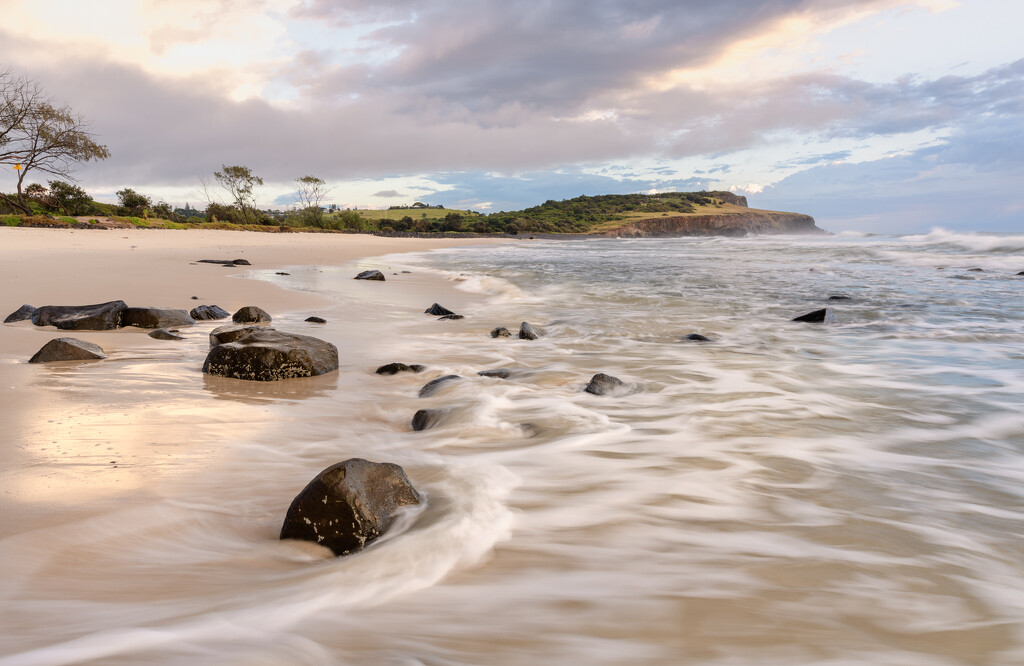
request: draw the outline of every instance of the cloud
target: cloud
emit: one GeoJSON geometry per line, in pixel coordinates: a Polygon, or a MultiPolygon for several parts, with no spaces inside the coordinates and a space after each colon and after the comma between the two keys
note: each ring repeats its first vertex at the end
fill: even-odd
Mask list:
{"type": "Polygon", "coordinates": [[[388,190],[384,190],[376,192],[372,196],[376,197],[387,198],[396,198],[405,196],[393,189],[388,190]]]}

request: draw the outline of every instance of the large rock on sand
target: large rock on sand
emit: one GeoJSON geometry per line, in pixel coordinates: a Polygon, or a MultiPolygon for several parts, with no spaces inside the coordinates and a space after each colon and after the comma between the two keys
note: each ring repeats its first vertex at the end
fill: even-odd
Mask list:
{"type": "Polygon", "coordinates": [[[192,319],[197,321],[218,320],[230,317],[230,313],[216,305],[198,305],[188,313],[192,319]]]}
{"type": "Polygon", "coordinates": [[[38,326],[52,325],[61,330],[111,330],[121,327],[122,313],[128,308],[124,301],[118,300],[99,304],[76,306],[55,306],[51,305],[43,306],[35,310],[31,316],[32,323],[38,326]]]}
{"type": "Polygon", "coordinates": [[[232,342],[252,331],[264,329],[265,327],[257,325],[236,325],[232,324],[217,327],[210,332],[209,337],[211,347],[227,343],[232,342]]]}
{"type": "Polygon", "coordinates": [[[50,340],[30,359],[28,363],[43,363],[65,361],[97,360],[107,358],[101,347],[93,343],[70,337],[62,337],[50,340]]]}
{"type": "Polygon", "coordinates": [[[11,323],[18,322],[30,319],[32,315],[37,309],[35,306],[24,304],[5,318],[3,323],[11,323]]]}
{"type": "Polygon", "coordinates": [[[295,498],[288,509],[280,535],[280,539],[295,539],[309,541],[325,546],[338,556],[357,552],[384,533],[390,527],[400,507],[420,504],[420,497],[400,466],[390,463],[376,463],[355,457],[322,470],[295,498]]]}
{"type": "Polygon", "coordinates": [[[181,309],[176,309],[145,307],[127,307],[122,314],[122,326],[133,326],[148,329],[170,328],[194,325],[194,321],[187,310],[181,309]]]}
{"type": "Polygon", "coordinates": [[[251,323],[266,323],[272,321],[271,315],[257,306],[244,306],[232,315],[232,321],[238,324],[251,323]]]}
{"type": "Polygon", "coordinates": [[[321,375],[338,369],[338,353],[335,345],[313,337],[280,332],[269,328],[261,328],[249,332],[232,342],[217,345],[210,350],[203,366],[203,373],[252,381],[272,381],[321,375]]]}

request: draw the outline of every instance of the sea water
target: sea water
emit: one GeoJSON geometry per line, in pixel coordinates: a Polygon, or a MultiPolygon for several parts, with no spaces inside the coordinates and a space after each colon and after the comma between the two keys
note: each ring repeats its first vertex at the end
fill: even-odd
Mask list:
{"type": "MultiPolygon", "coordinates": [[[[429,273],[455,285],[462,321],[436,321],[402,304],[380,310],[388,283],[353,283],[352,268],[292,268],[294,283],[336,297],[332,321],[376,304],[374,321],[361,321],[365,359],[342,355],[342,372],[295,389],[251,390],[214,381],[205,388],[204,420],[197,439],[216,433],[217,453],[192,474],[166,482],[132,506],[105,510],[79,524],[29,531],[0,542],[0,664],[715,664],[939,665],[1024,663],[1024,276],[1024,236],[936,232],[924,235],[529,241],[379,258],[359,266],[384,268],[393,282],[429,273]],[[275,541],[286,504],[312,475],[333,462],[355,456],[401,464],[427,501],[403,516],[387,536],[358,555],[336,559],[316,547],[275,541]],[[420,407],[448,410],[436,428],[411,433],[408,420],[420,407]],[[428,365],[424,373],[377,377],[372,366],[393,361],[428,365]],[[599,371],[624,383],[613,395],[591,395],[583,387],[599,371]],[[793,323],[793,317],[831,306],[835,324],[793,323]],[[462,377],[419,399],[418,387],[444,373],[462,377]],[[524,320],[546,331],[538,341],[513,336],[524,320]],[[507,379],[478,376],[476,372],[508,368],[507,379]],[[489,336],[499,325],[514,331],[512,338],[489,336]]],[[[197,381],[183,359],[181,373],[165,375],[160,415],[197,381]]],[[[145,358],[128,368],[145,374],[145,358]]]]}

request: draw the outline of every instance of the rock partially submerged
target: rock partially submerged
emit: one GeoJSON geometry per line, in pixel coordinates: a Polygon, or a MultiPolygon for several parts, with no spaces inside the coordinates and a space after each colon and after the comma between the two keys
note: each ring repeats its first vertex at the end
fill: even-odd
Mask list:
{"type": "Polygon", "coordinates": [[[711,339],[703,335],[696,333],[691,333],[683,337],[683,341],[698,342],[710,342],[711,339]]]}
{"type": "Polygon", "coordinates": [[[438,316],[442,316],[455,314],[454,312],[444,307],[437,303],[433,303],[428,309],[424,311],[425,314],[438,316]]]}
{"type": "Polygon", "coordinates": [[[338,557],[359,551],[382,534],[392,525],[399,508],[420,504],[421,498],[400,466],[390,463],[375,463],[362,459],[354,458],[333,465],[322,471],[295,498],[288,509],[280,535],[280,539],[295,539],[309,541],[327,547],[338,557]]]}
{"type": "Polygon", "coordinates": [[[31,305],[25,304],[9,315],[5,318],[3,323],[11,323],[18,322],[30,319],[37,308],[31,305]]]}
{"type": "Polygon", "coordinates": [[[271,315],[257,306],[244,306],[232,315],[232,321],[239,324],[248,323],[264,323],[272,321],[271,315]]]}
{"type": "Polygon", "coordinates": [[[217,264],[229,266],[238,265],[251,265],[248,260],[239,258],[241,259],[205,259],[197,260],[197,263],[202,263],[217,264]]]}
{"type": "Polygon", "coordinates": [[[207,321],[224,319],[230,317],[232,314],[216,305],[204,305],[197,306],[188,313],[192,319],[198,321],[207,321]]]}
{"type": "Polygon", "coordinates": [[[418,396],[421,398],[430,396],[437,392],[441,388],[443,384],[453,381],[463,379],[460,375],[447,375],[434,379],[423,386],[420,390],[418,396]]]}
{"type": "Polygon", "coordinates": [[[177,331],[171,331],[161,328],[148,332],[149,337],[161,340],[183,340],[184,336],[177,335],[177,331]]]}
{"type": "Polygon", "coordinates": [[[479,371],[477,374],[484,377],[506,379],[511,376],[511,370],[504,368],[497,368],[499,369],[494,369],[479,371]]]}
{"type": "Polygon", "coordinates": [[[504,327],[496,327],[490,331],[490,337],[494,338],[501,337],[511,337],[511,333],[508,328],[504,327]]]}
{"type": "Polygon", "coordinates": [[[798,322],[813,323],[836,323],[837,320],[835,315],[831,308],[817,310],[794,318],[790,321],[798,322]]]}
{"type": "Polygon", "coordinates": [[[439,424],[450,411],[446,409],[421,409],[416,412],[413,417],[411,423],[411,427],[413,431],[423,431],[435,427],[439,424]]]}
{"type": "Polygon", "coordinates": [[[356,275],[353,279],[362,280],[366,280],[385,281],[385,277],[381,271],[377,270],[366,270],[356,275]]]}
{"type": "Polygon", "coordinates": [[[195,323],[187,311],[183,309],[171,309],[147,307],[127,307],[122,314],[122,326],[132,326],[141,328],[152,329],[186,326],[191,326],[195,323]]]}
{"type": "Polygon", "coordinates": [[[542,329],[534,326],[524,321],[521,324],[518,336],[520,339],[535,340],[547,333],[542,329]]]}
{"type": "Polygon", "coordinates": [[[852,297],[844,294],[833,294],[828,297],[828,302],[836,302],[849,301],[853,300],[852,297]]]}
{"type": "Polygon", "coordinates": [[[38,326],[52,325],[61,330],[112,330],[120,327],[123,312],[127,309],[126,302],[119,300],[99,304],[76,306],[57,306],[49,305],[38,308],[32,313],[31,318],[32,323],[38,326]]]}
{"type": "Polygon", "coordinates": [[[107,358],[101,347],[93,343],[70,337],[62,337],[50,340],[27,362],[32,363],[43,363],[67,361],[97,360],[107,358]]]}
{"type": "Polygon", "coordinates": [[[210,345],[214,346],[227,343],[232,342],[252,331],[261,329],[265,327],[254,325],[238,325],[230,324],[214,328],[209,335],[210,345]]]}
{"type": "Polygon", "coordinates": [[[303,321],[310,323],[323,324],[328,323],[326,319],[316,316],[310,316],[303,321]]]}
{"type": "Polygon", "coordinates": [[[407,365],[403,363],[395,362],[381,366],[376,369],[376,374],[387,375],[393,375],[402,372],[410,371],[416,373],[418,373],[425,369],[425,366],[416,364],[407,365]]]}
{"type": "Polygon", "coordinates": [[[438,321],[443,320],[456,320],[463,319],[465,315],[455,314],[448,314],[450,315],[445,315],[438,318],[438,321]]]}
{"type": "Polygon", "coordinates": [[[597,373],[592,377],[590,381],[584,389],[585,392],[600,396],[619,391],[625,388],[625,383],[613,376],[602,373],[597,373]]]}
{"type": "Polygon", "coordinates": [[[217,345],[211,349],[203,366],[203,373],[252,381],[272,381],[321,375],[338,369],[338,353],[335,345],[313,337],[286,333],[267,328],[260,328],[249,332],[230,342],[217,345]]]}

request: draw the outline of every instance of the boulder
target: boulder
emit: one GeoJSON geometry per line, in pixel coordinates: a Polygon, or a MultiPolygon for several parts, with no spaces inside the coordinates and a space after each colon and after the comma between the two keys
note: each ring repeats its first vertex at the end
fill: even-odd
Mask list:
{"type": "Polygon", "coordinates": [[[52,325],[61,330],[112,330],[120,327],[123,312],[128,308],[124,301],[119,300],[99,304],[76,306],[43,306],[35,310],[31,316],[32,323],[38,326],[52,325]]]}
{"type": "Polygon", "coordinates": [[[437,392],[441,387],[444,384],[448,382],[462,379],[462,377],[458,375],[445,375],[429,382],[422,387],[419,392],[418,397],[422,398],[430,396],[437,392]]]}
{"type": "Polygon", "coordinates": [[[421,409],[416,412],[413,417],[411,423],[411,427],[413,431],[421,431],[432,428],[439,424],[450,411],[446,409],[421,409]]]}
{"type": "Polygon", "coordinates": [[[274,381],[284,379],[321,375],[338,369],[338,352],[335,345],[313,337],[280,332],[273,329],[261,327],[238,337],[235,341],[217,345],[210,350],[203,366],[203,373],[252,381],[274,381]]]}
{"type": "Polygon", "coordinates": [[[205,321],[225,319],[231,316],[230,313],[216,305],[199,305],[191,310],[189,314],[192,319],[198,321],[205,321]]]}
{"type": "Polygon", "coordinates": [[[236,259],[232,260],[226,259],[204,259],[202,260],[197,260],[197,263],[204,263],[219,264],[228,266],[237,265],[251,265],[249,261],[245,259],[236,259]]]}
{"type": "Polygon", "coordinates": [[[1017,273],[1016,276],[1024,276],[1024,271],[1021,271],[1017,273]]]}
{"type": "Polygon", "coordinates": [[[416,373],[418,373],[425,369],[425,366],[416,364],[409,365],[396,362],[381,366],[376,369],[376,374],[387,375],[393,375],[402,372],[410,371],[416,373]]]}
{"type": "Polygon", "coordinates": [[[696,333],[691,333],[681,338],[685,341],[700,342],[711,342],[710,338],[700,334],[696,333]]]}
{"type": "Polygon", "coordinates": [[[280,271],[275,273],[276,275],[285,276],[289,276],[290,274],[291,273],[280,271]]]}
{"type": "Polygon", "coordinates": [[[354,279],[361,280],[366,280],[385,281],[385,277],[381,271],[377,270],[366,270],[356,275],[354,279]]]}
{"type": "Polygon", "coordinates": [[[25,304],[6,317],[3,323],[11,323],[18,322],[30,319],[37,308],[31,305],[25,304]]]}
{"type": "Polygon", "coordinates": [[[450,315],[445,315],[438,318],[438,320],[456,320],[463,319],[465,315],[455,314],[448,314],[450,315]]]}
{"type": "Polygon", "coordinates": [[[266,328],[258,325],[236,325],[232,324],[218,327],[212,330],[209,335],[210,343],[211,347],[235,341],[240,337],[252,331],[266,328]]]}
{"type": "Polygon", "coordinates": [[[511,332],[505,327],[496,327],[490,331],[490,337],[494,338],[501,337],[511,337],[511,332]]]}
{"type": "Polygon", "coordinates": [[[309,541],[327,547],[338,557],[359,551],[387,530],[401,507],[420,504],[420,497],[400,466],[390,463],[377,463],[355,458],[332,465],[316,476],[295,498],[288,509],[280,535],[280,539],[295,539],[309,541]]]}
{"type": "Polygon", "coordinates": [[[133,326],[141,328],[152,329],[185,326],[191,326],[195,323],[186,310],[182,309],[170,309],[146,307],[127,307],[122,314],[122,326],[133,326]]]}
{"type": "Polygon", "coordinates": [[[443,316],[447,315],[456,314],[454,312],[444,307],[437,303],[433,303],[428,309],[424,311],[425,314],[439,316],[443,316]]]}
{"type": "Polygon", "coordinates": [[[323,324],[327,323],[327,320],[323,318],[315,316],[312,316],[305,319],[304,321],[310,323],[323,324]]]}
{"type": "Polygon", "coordinates": [[[511,374],[511,370],[504,368],[497,368],[499,369],[493,369],[480,371],[476,374],[485,377],[507,379],[511,374]]]}
{"type": "Polygon", "coordinates": [[[542,336],[547,332],[526,322],[522,322],[521,325],[518,336],[520,339],[535,340],[542,336]]]}
{"type": "Polygon", "coordinates": [[[250,323],[263,323],[272,321],[271,317],[267,312],[256,306],[244,306],[232,315],[232,321],[239,324],[250,323]]]}
{"type": "Polygon", "coordinates": [[[837,320],[831,308],[817,310],[794,318],[790,321],[798,322],[815,323],[836,323],[837,320]]]}
{"type": "Polygon", "coordinates": [[[178,330],[170,331],[160,328],[148,333],[149,337],[161,340],[183,340],[184,336],[177,335],[178,330]]]}
{"type": "Polygon", "coordinates": [[[588,384],[584,389],[585,392],[597,395],[605,395],[624,388],[625,384],[619,379],[613,376],[602,373],[598,373],[593,376],[588,384]]]}
{"type": "Polygon", "coordinates": [[[62,337],[50,340],[27,362],[32,363],[43,363],[65,361],[97,360],[106,358],[105,352],[99,346],[93,343],[70,337],[62,337]]]}

